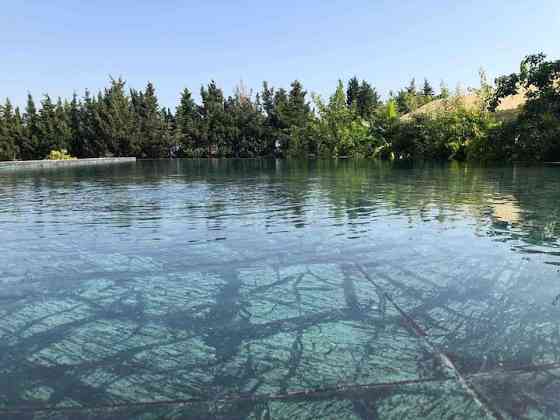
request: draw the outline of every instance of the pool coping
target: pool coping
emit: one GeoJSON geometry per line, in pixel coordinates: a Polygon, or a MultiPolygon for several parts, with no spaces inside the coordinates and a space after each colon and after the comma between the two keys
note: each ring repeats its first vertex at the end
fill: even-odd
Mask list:
{"type": "Polygon", "coordinates": [[[105,164],[113,164],[131,162],[136,162],[136,157],[109,157],[107,158],[91,158],[67,160],[40,160],[18,161],[10,161],[0,162],[0,170],[7,169],[13,170],[14,169],[42,169],[47,168],[70,167],[87,166],[105,164]]]}

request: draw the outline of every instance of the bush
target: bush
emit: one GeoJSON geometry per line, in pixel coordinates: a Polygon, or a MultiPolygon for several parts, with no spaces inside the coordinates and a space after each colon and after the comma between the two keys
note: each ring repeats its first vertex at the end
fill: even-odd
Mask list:
{"type": "Polygon", "coordinates": [[[72,160],[76,159],[76,158],[70,155],[66,149],[62,149],[60,150],[52,150],[47,157],[48,160],[72,160]]]}
{"type": "Polygon", "coordinates": [[[401,121],[392,141],[393,151],[398,158],[406,158],[439,159],[443,160],[452,159],[461,160],[478,155],[480,151],[485,148],[489,133],[496,123],[488,113],[474,110],[469,110],[459,107],[458,109],[443,111],[439,113],[429,115],[425,114],[414,115],[410,120],[401,121]]]}

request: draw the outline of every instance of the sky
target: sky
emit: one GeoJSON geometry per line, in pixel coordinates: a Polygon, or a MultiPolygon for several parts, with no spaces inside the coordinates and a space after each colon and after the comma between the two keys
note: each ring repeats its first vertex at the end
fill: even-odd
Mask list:
{"type": "Polygon", "coordinates": [[[354,75],[367,80],[384,96],[403,87],[414,77],[420,86],[426,76],[436,88],[443,79],[452,90],[460,83],[464,87],[478,85],[478,68],[483,67],[491,78],[516,71],[524,55],[543,51],[551,58],[558,59],[560,52],[560,0],[465,0],[461,1],[425,0],[421,1],[393,0],[301,0],[297,1],[217,0],[180,1],[176,0],[48,0],[4,1],[0,14],[0,99],[8,97],[18,105],[23,105],[28,92],[38,97],[47,92],[53,97],[70,97],[74,91],[81,94],[86,87],[95,92],[107,84],[110,76],[122,76],[132,88],[143,88],[149,80],[155,84],[161,104],[175,108],[181,90],[186,87],[196,92],[213,78],[228,96],[241,79],[247,87],[259,90],[264,79],[276,87],[288,87],[292,80],[300,79],[308,91],[327,96],[333,92],[339,79],[346,80],[354,75]]]}

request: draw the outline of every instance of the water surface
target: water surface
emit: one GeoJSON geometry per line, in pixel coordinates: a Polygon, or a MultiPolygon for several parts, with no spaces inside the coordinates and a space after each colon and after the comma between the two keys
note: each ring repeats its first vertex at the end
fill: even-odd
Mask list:
{"type": "Polygon", "coordinates": [[[559,307],[551,303],[560,290],[560,225],[560,167],[515,167],[481,168],[458,165],[400,165],[363,161],[179,160],[175,161],[144,161],[114,166],[0,173],[0,418],[59,419],[202,419],[206,418],[249,419],[560,418],[559,307]]]}

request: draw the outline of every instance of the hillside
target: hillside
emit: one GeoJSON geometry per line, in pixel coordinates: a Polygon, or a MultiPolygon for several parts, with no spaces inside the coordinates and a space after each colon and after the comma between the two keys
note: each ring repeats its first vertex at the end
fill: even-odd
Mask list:
{"type": "MultiPolygon", "coordinates": [[[[413,115],[424,114],[435,114],[455,107],[457,103],[468,109],[477,109],[480,105],[480,97],[475,93],[448,99],[437,99],[423,106],[412,112],[401,117],[404,120],[410,119],[413,115]]],[[[521,93],[503,99],[496,111],[496,117],[500,120],[508,120],[512,118],[517,114],[519,110],[526,102],[525,94],[521,93]]]]}

